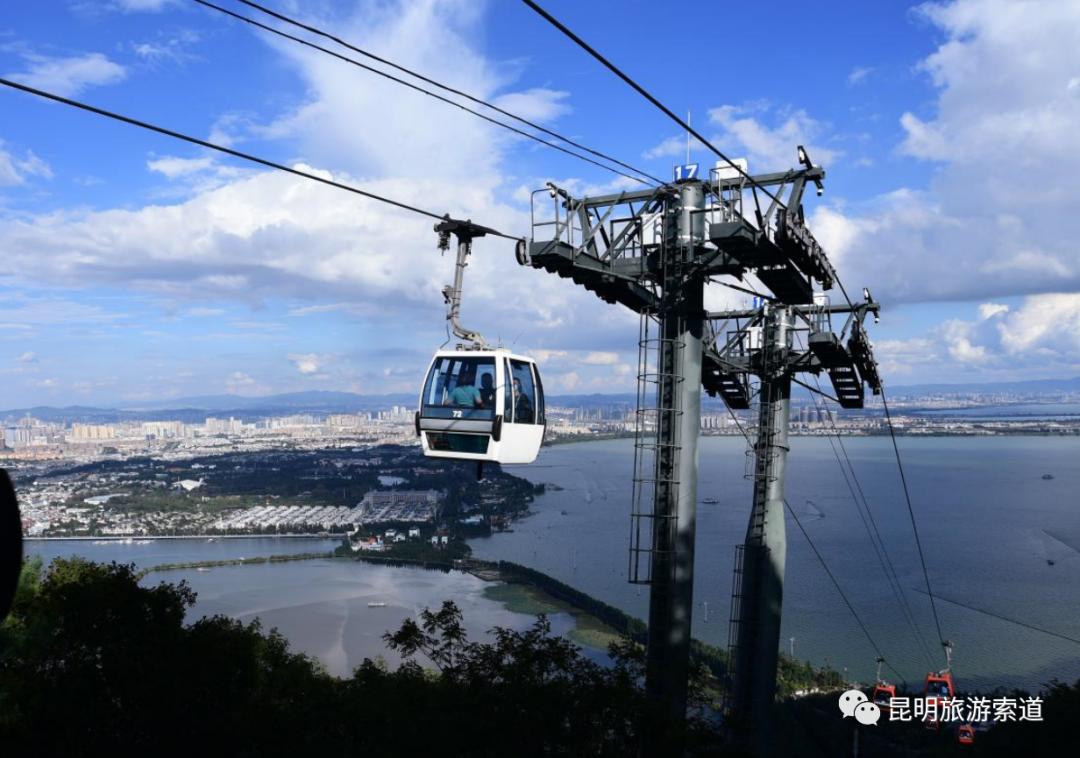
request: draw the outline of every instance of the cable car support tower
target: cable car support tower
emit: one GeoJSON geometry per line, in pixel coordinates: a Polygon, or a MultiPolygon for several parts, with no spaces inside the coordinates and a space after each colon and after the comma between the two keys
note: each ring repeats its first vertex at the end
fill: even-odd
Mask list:
{"type": "MultiPolygon", "coordinates": [[[[696,167],[680,167],[675,181],[660,186],[579,199],[553,184],[532,194],[532,239],[518,251],[518,262],[569,278],[607,302],[624,305],[640,315],[637,407],[628,581],[649,586],[649,629],[646,650],[646,693],[655,708],[681,724],[686,712],[692,613],[701,389],[723,400],[731,410],[749,410],[757,400],[757,436],[752,453],[753,504],[744,544],[738,549],[732,601],[729,722],[760,747],[766,739],[776,679],[786,546],[784,528],[784,483],[791,387],[797,372],[827,373],[842,408],[862,408],[865,384],[878,394],[881,383],[862,321],[879,308],[864,289],[864,301],[833,306],[814,287],[829,291],[838,281],[824,251],[805,224],[802,197],[808,182],[822,191],[823,168],[813,165],[800,145],[800,168],[750,177],[741,166],[721,160],[706,178],[696,178],[696,167]],[[750,273],[769,291],[750,310],[708,313],[703,305],[705,284],[722,276],[743,279],[750,273]],[[847,316],[840,333],[832,331],[833,316],[847,316]],[[797,348],[795,335],[806,331],[806,349],[797,348]]],[[[671,735],[652,735],[653,745],[670,744],[671,735]]]]}

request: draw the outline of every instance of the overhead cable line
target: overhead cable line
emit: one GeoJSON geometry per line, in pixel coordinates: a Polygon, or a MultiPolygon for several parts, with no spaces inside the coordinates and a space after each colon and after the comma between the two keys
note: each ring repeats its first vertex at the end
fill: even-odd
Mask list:
{"type": "MultiPolygon", "coordinates": [[[[829,410],[815,400],[815,407],[826,412],[831,433],[827,438],[851,497],[895,598],[898,602],[907,622],[911,627],[928,661],[933,666],[932,657],[929,648],[915,620],[914,614],[903,591],[895,566],[888,552],[865,494],[857,476],[852,462],[829,410]]],[[[820,391],[820,384],[815,376],[814,381],[820,391]]]]}
{"type": "MultiPolygon", "coordinates": [[[[828,566],[821,554],[789,503],[785,497],[784,505],[804,536],[807,542],[833,584],[838,593],[877,655],[885,664],[900,680],[906,684],[906,678],[889,663],[863,621],[847,597],[835,576],[828,566]]],[[[725,404],[728,413],[751,449],[755,449],[748,433],[730,407],[725,404]]]]}
{"type": "Polygon", "coordinates": [[[313,26],[308,25],[258,3],[247,0],[237,0],[242,3],[289,24],[330,40],[344,47],[441,89],[493,110],[548,135],[649,179],[658,184],[665,184],[665,182],[633,166],[607,154],[589,147],[550,129],[509,111],[493,103],[451,86],[447,85],[348,42],[313,26]]]}
{"type": "MultiPolygon", "coordinates": [[[[786,206],[778,196],[756,180],[744,169],[727,156],[693,128],[614,64],[557,19],[532,0],[522,0],[525,4],[546,20],[645,98],[682,128],[724,161],[741,176],[748,180],[754,192],[755,204],[757,200],[756,190],[760,189],[764,194],[782,207],[786,206]]],[[[842,283],[837,276],[836,282],[849,306],[854,307],[853,303],[842,283]]]]}
{"type": "Polygon", "coordinates": [[[777,196],[761,185],[749,174],[712,144],[703,136],[646,90],[581,38],[532,0],[522,0],[525,4],[546,20],[645,98],[688,133],[697,139],[719,157],[726,162],[757,189],[761,189],[768,197],[783,205],[777,196]]]}
{"type": "Polygon", "coordinates": [[[844,602],[854,617],[879,658],[883,659],[886,666],[902,681],[906,684],[906,680],[887,660],[869,632],[862,620],[841,588],[834,574],[829,568],[821,554],[806,531],[794,510],[785,498],[784,503],[790,515],[802,533],[844,602]]]}
{"type": "Polygon", "coordinates": [[[893,447],[907,507],[924,576],[927,593],[929,598],[935,624],[940,641],[944,644],[945,638],[942,632],[934,596],[931,587],[923,550],[914,514],[909,490],[896,438],[895,430],[887,402],[884,387],[882,387],[881,397],[893,447]]]}
{"type": "MultiPolygon", "coordinates": [[[[942,600],[946,602],[987,616],[1038,632],[1076,644],[1080,644],[1080,638],[1073,637],[993,612],[938,595],[937,599],[942,600]]],[[[922,590],[914,590],[918,592],[922,592],[922,590]]]]}
{"type": "MultiPolygon", "coordinates": [[[[210,142],[130,117],[0,77],[0,84],[15,89],[150,131],[239,158],[254,163],[308,179],[405,210],[441,221],[447,216],[415,206],[294,168],[250,154],[210,142]]],[[[520,240],[520,237],[503,233],[493,229],[485,228],[487,234],[513,240],[520,240]]]]}
{"type": "MultiPolygon", "coordinates": [[[[460,103],[359,61],[273,27],[205,0],[192,0],[196,3],[276,35],[326,54],[450,105],[486,121],[544,145],[636,182],[648,185],[649,181],[607,165],[482,113],[460,103]]],[[[336,38],[325,35],[337,41],[336,38]]],[[[608,160],[613,160],[604,156],[608,160]]]]}

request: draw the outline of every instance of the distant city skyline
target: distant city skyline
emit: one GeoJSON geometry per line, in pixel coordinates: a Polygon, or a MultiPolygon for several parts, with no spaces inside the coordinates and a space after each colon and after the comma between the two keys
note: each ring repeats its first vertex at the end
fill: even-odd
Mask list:
{"type": "MultiPolygon", "coordinates": [[[[1078,4],[973,0],[933,3],[840,3],[808,13],[804,4],[729,7],[703,3],[661,15],[638,3],[550,1],[546,5],[734,156],[746,156],[754,172],[789,167],[799,143],[828,171],[825,196],[808,201],[810,222],[852,292],[867,285],[885,308],[871,334],[888,386],[1080,376],[1080,224],[1068,189],[1080,163],[1080,57],[1078,4]],[[653,54],[660,39],[673,55],[694,47],[707,51],[675,74],[653,54]],[[725,31],[688,37],[687,13],[696,19],[688,28],[725,31]]],[[[315,389],[415,395],[432,351],[447,339],[440,287],[452,278],[452,259],[438,254],[430,222],[299,178],[274,173],[4,89],[0,145],[0,361],[4,407],[126,404],[227,393],[250,397],[315,389]]],[[[627,180],[511,136],[457,110],[185,1],[119,0],[95,4],[59,1],[12,6],[0,31],[0,72],[7,78],[126,113],[410,202],[467,217],[518,235],[529,233],[529,192],[550,179],[579,193],[618,190],[627,180]]],[[[665,178],[686,156],[686,139],[662,115],[516,3],[328,1],[281,7],[389,58],[484,97],[665,178]]],[[[637,317],[548,274],[516,266],[510,241],[479,239],[466,278],[463,321],[487,336],[538,358],[550,394],[632,392],[636,369],[637,317]]],[[[741,305],[745,296],[712,285],[709,306],[741,305]]],[[[714,158],[691,144],[691,160],[709,166],[714,158]]]]}

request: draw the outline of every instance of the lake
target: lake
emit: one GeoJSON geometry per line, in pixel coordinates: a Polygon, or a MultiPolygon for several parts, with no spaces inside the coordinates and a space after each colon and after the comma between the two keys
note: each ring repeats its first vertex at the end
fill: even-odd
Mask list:
{"type": "MultiPolygon", "coordinates": [[[[220,613],[247,622],[259,617],[265,630],[276,627],[290,642],[293,649],[318,657],[334,675],[346,676],[365,659],[381,656],[394,667],[401,659],[386,648],[381,635],[398,629],[406,618],[417,618],[424,607],[436,609],[448,598],[460,606],[470,639],[481,639],[494,626],[523,630],[532,624],[535,617],[513,612],[482,594],[488,583],[470,574],[385,566],[346,560],[317,559],[282,563],[255,564],[149,573],[142,584],[187,581],[199,597],[188,615],[189,620],[220,613]],[[380,607],[370,607],[367,603],[386,603],[380,607]]],[[[196,539],[153,540],[145,544],[125,544],[117,542],[31,540],[26,543],[26,553],[40,555],[47,561],[59,556],[80,555],[96,561],[132,563],[141,568],[168,563],[330,551],[339,545],[341,540],[265,537],[214,540],[196,539]]],[[[568,634],[576,625],[570,614],[558,613],[549,617],[555,634],[568,634]]]]}
{"type": "MultiPolygon", "coordinates": [[[[960,689],[1015,685],[1034,690],[1052,677],[1071,682],[1080,677],[1080,645],[981,613],[997,614],[1080,640],[1080,437],[910,438],[899,439],[943,634],[955,643],[954,669],[960,689]]],[[[379,636],[419,610],[452,597],[462,608],[472,635],[498,625],[521,629],[533,620],[483,596],[484,582],[473,576],[325,560],[152,574],[146,581],[186,579],[199,594],[195,615],[219,613],[278,627],[296,647],[319,657],[333,673],[345,674],[365,657],[388,656],[379,636]],[[367,602],[387,602],[387,607],[369,608],[367,602]]],[[[794,437],[788,467],[788,500],[886,657],[910,682],[943,665],[924,582],[890,441],[886,438],[843,438],[930,655],[928,659],[889,588],[826,438],[794,437]]],[[[469,541],[477,558],[510,560],[531,566],[645,619],[648,591],[626,583],[632,440],[610,440],[544,447],[536,464],[506,469],[531,481],[558,485],[534,501],[531,515],[513,524],[514,531],[469,541]]],[[[736,437],[707,437],[701,442],[699,498],[717,498],[719,503],[698,506],[694,636],[726,647],[734,548],[743,539],[750,505],[750,483],[744,478],[745,442],[736,437]]],[[[818,665],[827,663],[865,682],[873,677],[875,654],[789,515],[787,572],[782,645],[818,665]]],[[[134,561],[137,565],[330,550],[335,540],[256,538],[216,541],[158,540],[146,545],[30,541],[28,550],[49,557],[77,553],[99,560],[134,561]]],[[[557,613],[552,620],[558,634],[573,629],[572,617],[557,613]]]]}
{"type": "MultiPolygon", "coordinates": [[[[1080,677],[1080,645],[994,618],[971,608],[999,614],[1080,640],[1080,437],[904,438],[899,441],[944,637],[955,643],[954,670],[961,688],[1020,686],[1035,689],[1052,677],[1072,682],[1080,677]]],[[[885,656],[911,682],[944,665],[889,438],[843,438],[847,450],[931,656],[929,661],[891,592],[827,438],[793,437],[788,467],[787,499],[885,656]]],[[[477,558],[506,558],[537,568],[644,619],[647,615],[648,589],[627,584],[632,441],[628,439],[559,445],[543,449],[536,464],[508,469],[516,475],[562,487],[536,499],[533,515],[515,524],[514,531],[471,542],[477,558]]],[[[735,437],[706,437],[700,445],[699,498],[716,497],[719,503],[698,505],[694,636],[726,647],[734,548],[744,537],[751,499],[750,483],[744,477],[745,441],[735,437]]],[[[873,678],[875,653],[789,515],[787,529],[788,555],[782,646],[817,664],[827,663],[865,681],[873,678]]]]}

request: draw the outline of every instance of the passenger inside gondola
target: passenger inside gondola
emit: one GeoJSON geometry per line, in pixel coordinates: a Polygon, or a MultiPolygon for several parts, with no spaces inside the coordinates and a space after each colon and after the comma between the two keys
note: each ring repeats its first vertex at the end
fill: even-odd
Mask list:
{"type": "Polygon", "coordinates": [[[522,424],[532,424],[536,423],[535,405],[534,400],[535,392],[531,370],[528,365],[520,361],[511,360],[514,414],[512,422],[522,424]]]}
{"type": "Polygon", "coordinates": [[[474,384],[475,378],[472,370],[464,367],[460,373],[457,385],[449,394],[449,400],[451,405],[466,407],[482,407],[482,399],[480,391],[474,384]]]}
{"type": "Polygon", "coordinates": [[[515,410],[515,422],[520,423],[534,423],[534,412],[530,401],[527,395],[522,392],[521,380],[515,377],[513,380],[513,390],[515,410]]]}
{"type": "Polygon", "coordinates": [[[486,372],[481,375],[480,380],[481,388],[480,386],[481,406],[490,409],[494,409],[495,405],[495,391],[493,378],[491,373],[486,372]]]}

